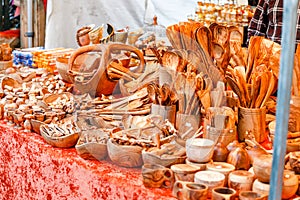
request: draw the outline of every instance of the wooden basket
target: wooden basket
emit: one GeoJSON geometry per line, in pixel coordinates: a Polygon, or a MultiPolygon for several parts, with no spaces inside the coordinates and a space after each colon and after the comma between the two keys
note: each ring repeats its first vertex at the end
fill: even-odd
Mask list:
{"type": "Polygon", "coordinates": [[[127,167],[131,168],[135,167],[139,167],[143,165],[142,154],[142,150],[143,148],[139,146],[132,146],[124,145],[120,145],[109,139],[107,143],[108,154],[111,160],[116,164],[123,167],[127,167]]]}
{"type": "MultiPolygon", "coordinates": [[[[106,143],[90,142],[83,142],[85,135],[95,136],[106,137],[104,134],[106,133],[98,129],[94,130],[92,130],[84,131],[81,135],[76,145],[75,146],[76,150],[81,157],[85,159],[93,159],[102,160],[106,158],[107,156],[107,145],[106,143]]],[[[108,139],[108,134],[107,137],[108,139]]]]}
{"type": "Polygon", "coordinates": [[[74,147],[76,144],[79,138],[79,132],[75,132],[75,133],[60,137],[51,137],[46,133],[44,131],[43,126],[47,126],[47,124],[40,126],[40,132],[42,136],[48,144],[49,144],[55,147],[66,148],[74,147]]]}
{"type": "Polygon", "coordinates": [[[119,51],[128,51],[132,53],[136,54],[140,61],[139,66],[133,71],[139,73],[144,70],[145,63],[142,52],[135,47],[120,43],[110,43],[106,44],[100,44],[85,46],[78,48],[71,56],[69,60],[68,67],[68,75],[74,77],[74,84],[76,89],[83,93],[88,93],[92,96],[101,96],[102,94],[109,95],[113,93],[115,86],[116,88],[117,81],[111,80],[108,76],[107,72],[107,68],[109,64],[113,58],[113,53],[119,51]],[[89,52],[100,52],[102,54],[99,66],[96,66],[95,72],[89,80],[85,81],[81,80],[79,76],[76,77],[76,74],[80,73],[83,74],[85,73],[84,69],[74,69],[74,62],[76,58],[80,55],[84,53],[88,53],[89,52]]]}

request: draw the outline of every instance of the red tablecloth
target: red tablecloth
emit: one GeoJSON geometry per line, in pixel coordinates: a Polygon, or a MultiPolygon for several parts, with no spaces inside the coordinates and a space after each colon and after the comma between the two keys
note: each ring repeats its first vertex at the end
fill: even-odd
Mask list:
{"type": "Polygon", "coordinates": [[[115,200],[122,199],[156,199],[174,199],[171,195],[171,189],[161,189],[147,188],[142,185],[141,169],[132,169],[119,167],[108,161],[97,161],[85,160],[78,156],[75,148],[65,149],[55,148],[45,143],[42,137],[34,133],[25,133],[8,126],[1,121],[0,123],[0,199],[10,200],[45,199],[49,200],[52,199],[67,200],[76,199],[80,200],[89,199],[111,199],[115,200]]]}

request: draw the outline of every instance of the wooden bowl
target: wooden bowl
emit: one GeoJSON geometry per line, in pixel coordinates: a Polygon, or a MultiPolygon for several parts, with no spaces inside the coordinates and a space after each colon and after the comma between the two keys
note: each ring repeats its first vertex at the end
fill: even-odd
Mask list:
{"type": "Polygon", "coordinates": [[[190,161],[201,163],[209,162],[211,159],[213,155],[215,142],[209,139],[201,138],[190,138],[186,140],[186,149],[187,157],[188,157],[190,161]]]}
{"type": "Polygon", "coordinates": [[[85,159],[93,159],[102,160],[107,157],[107,146],[108,134],[98,129],[95,130],[83,131],[75,147],[76,150],[79,155],[80,156],[85,159]],[[98,141],[94,140],[95,141],[86,141],[85,137],[101,137],[102,142],[98,141]]]}
{"type": "Polygon", "coordinates": [[[32,119],[30,120],[32,129],[35,133],[40,134],[41,134],[40,131],[40,126],[45,124],[45,123],[35,119],[32,119]]]}
{"type": "Polygon", "coordinates": [[[206,165],[206,170],[211,171],[219,172],[223,174],[224,174],[225,178],[225,182],[224,184],[226,187],[228,180],[228,178],[229,174],[235,170],[235,166],[231,164],[224,162],[211,162],[206,165]]]}
{"type": "Polygon", "coordinates": [[[135,167],[139,167],[143,165],[142,152],[143,148],[139,146],[135,146],[121,145],[118,144],[111,139],[109,139],[107,143],[107,146],[108,154],[111,160],[116,164],[123,167],[127,167],[131,168],[135,167]]]}
{"type": "Polygon", "coordinates": [[[185,163],[186,156],[185,152],[185,148],[180,145],[176,143],[175,144],[167,143],[163,145],[162,145],[160,149],[156,148],[151,148],[147,150],[143,150],[142,153],[143,162],[145,163],[154,164],[158,164],[162,165],[166,167],[170,167],[171,165],[185,163]],[[171,150],[176,150],[174,151],[171,150]]]}
{"type": "Polygon", "coordinates": [[[296,174],[300,174],[300,151],[297,151],[289,153],[289,163],[291,168],[296,174]]]}
{"type": "Polygon", "coordinates": [[[282,190],[282,199],[289,199],[295,195],[297,191],[299,183],[298,178],[293,171],[285,170],[284,171],[283,175],[282,190]]]}
{"type": "Polygon", "coordinates": [[[0,70],[4,70],[8,68],[13,67],[13,61],[11,60],[7,61],[0,61],[0,70]]]}
{"type": "Polygon", "coordinates": [[[67,136],[57,137],[52,137],[48,135],[45,131],[44,126],[48,126],[48,124],[45,124],[40,126],[40,132],[42,136],[48,144],[49,144],[55,147],[65,148],[74,147],[76,144],[79,138],[79,132],[74,132],[73,134],[65,135],[67,136]]]}
{"type": "MultiPolygon", "coordinates": [[[[286,151],[287,153],[291,152],[300,151],[300,142],[291,142],[287,142],[286,147],[286,151]]],[[[287,140],[289,141],[289,139],[287,140]]]]}
{"type": "Polygon", "coordinates": [[[259,181],[265,183],[269,183],[271,174],[272,166],[272,155],[268,154],[266,155],[261,155],[257,157],[256,158],[253,163],[253,168],[255,175],[259,181]]]}
{"type": "Polygon", "coordinates": [[[263,195],[269,195],[270,188],[270,184],[268,183],[264,183],[260,181],[257,179],[255,179],[252,186],[252,191],[257,192],[263,195]]]}
{"type": "MultiPolygon", "coordinates": [[[[75,107],[74,104],[75,103],[73,94],[69,92],[64,92],[57,94],[53,94],[45,95],[43,98],[43,102],[53,110],[57,110],[59,109],[67,113],[71,113],[73,112],[75,107]],[[60,99],[59,101],[57,100],[60,99]]],[[[59,118],[59,115],[58,116],[59,118]]]]}

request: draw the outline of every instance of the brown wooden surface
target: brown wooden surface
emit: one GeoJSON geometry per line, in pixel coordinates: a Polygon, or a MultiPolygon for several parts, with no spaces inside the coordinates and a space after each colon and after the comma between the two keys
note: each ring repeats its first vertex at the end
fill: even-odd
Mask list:
{"type": "MultiPolygon", "coordinates": [[[[40,46],[44,46],[45,41],[45,37],[46,17],[46,12],[44,8],[43,0],[33,0],[33,15],[32,13],[33,19],[33,23],[32,25],[34,34],[32,47],[40,46]]],[[[27,1],[25,0],[21,0],[21,26],[20,33],[21,43],[21,47],[24,48],[28,47],[28,38],[24,36],[27,31],[27,24],[28,20],[27,13],[27,1]]]]}

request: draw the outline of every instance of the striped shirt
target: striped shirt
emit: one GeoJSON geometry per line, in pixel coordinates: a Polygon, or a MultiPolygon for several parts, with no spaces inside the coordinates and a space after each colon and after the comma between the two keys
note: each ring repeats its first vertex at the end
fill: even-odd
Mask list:
{"type": "MultiPolygon", "coordinates": [[[[249,24],[248,31],[248,41],[251,36],[262,36],[280,44],[281,42],[281,35],[283,15],[283,0],[260,0],[256,8],[254,15],[249,24]]],[[[298,5],[298,9],[297,11],[298,15],[297,20],[297,30],[296,43],[300,43],[300,25],[299,16],[300,10],[298,5]]]]}

